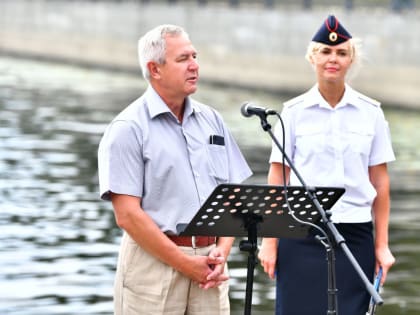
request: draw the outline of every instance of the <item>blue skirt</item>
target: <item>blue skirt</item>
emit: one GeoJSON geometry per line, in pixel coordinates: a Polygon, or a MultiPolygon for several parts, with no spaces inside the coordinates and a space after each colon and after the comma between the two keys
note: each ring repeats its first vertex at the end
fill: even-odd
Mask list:
{"type": "MultiPolygon", "coordinates": [[[[325,247],[314,238],[314,234],[310,233],[306,239],[280,239],[278,249],[276,289],[276,315],[326,315],[328,308],[328,267],[325,247]]],[[[363,282],[343,251],[340,247],[334,246],[336,259],[335,263],[338,304],[337,310],[339,315],[365,315],[370,301],[370,295],[363,282]]],[[[367,223],[336,224],[337,229],[344,238],[349,249],[369,279],[373,279],[375,263],[372,221],[367,223]]]]}

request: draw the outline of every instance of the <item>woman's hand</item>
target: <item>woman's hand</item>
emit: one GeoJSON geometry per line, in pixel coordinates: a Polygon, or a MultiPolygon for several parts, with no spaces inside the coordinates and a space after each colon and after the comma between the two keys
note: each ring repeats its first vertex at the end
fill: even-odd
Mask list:
{"type": "Polygon", "coordinates": [[[277,248],[278,240],[275,238],[263,238],[261,245],[259,250],[258,257],[264,270],[268,275],[271,279],[275,279],[276,268],[277,254],[277,248]]]}

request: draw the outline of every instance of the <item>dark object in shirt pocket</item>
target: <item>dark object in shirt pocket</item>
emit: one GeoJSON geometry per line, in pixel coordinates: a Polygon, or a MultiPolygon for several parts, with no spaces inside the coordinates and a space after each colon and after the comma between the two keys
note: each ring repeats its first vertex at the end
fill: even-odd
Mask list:
{"type": "Polygon", "coordinates": [[[223,136],[215,135],[210,135],[209,143],[212,144],[224,146],[225,144],[224,138],[223,136]]]}

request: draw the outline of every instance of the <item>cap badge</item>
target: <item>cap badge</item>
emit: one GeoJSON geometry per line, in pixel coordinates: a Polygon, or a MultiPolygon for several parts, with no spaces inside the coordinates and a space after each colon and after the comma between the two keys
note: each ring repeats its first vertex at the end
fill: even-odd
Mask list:
{"type": "Polygon", "coordinates": [[[338,36],[336,32],[331,32],[329,35],[329,39],[332,43],[333,42],[337,41],[338,37],[338,36]]]}

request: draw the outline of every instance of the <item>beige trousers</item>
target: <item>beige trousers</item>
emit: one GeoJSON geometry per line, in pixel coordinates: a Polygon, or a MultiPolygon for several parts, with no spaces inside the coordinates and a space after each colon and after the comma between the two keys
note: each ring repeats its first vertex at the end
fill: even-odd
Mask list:
{"type": "MultiPolygon", "coordinates": [[[[230,315],[230,310],[227,281],[218,287],[206,290],[200,289],[198,285],[175,270],[147,253],[132,240],[127,233],[124,233],[122,240],[119,256],[114,291],[114,299],[115,315],[157,315],[161,314],[180,315],[230,315]]],[[[207,255],[214,245],[196,249],[186,247],[179,248],[189,255],[207,255]]]]}

